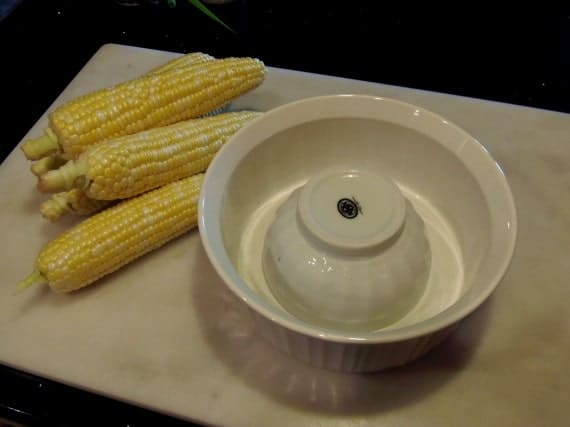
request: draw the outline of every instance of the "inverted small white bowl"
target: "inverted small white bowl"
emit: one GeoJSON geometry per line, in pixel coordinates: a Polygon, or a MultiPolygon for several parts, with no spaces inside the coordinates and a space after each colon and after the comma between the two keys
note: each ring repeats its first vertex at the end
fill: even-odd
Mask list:
{"type": "Polygon", "coordinates": [[[377,172],[353,170],[328,170],[311,178],[306,184],[294,191],[278,209],[265,238],[263,258],[263,271],[268,287],[279,304],[290,313],[314,325],[354,332],[373,331],[390,324],[401,318],[415,306],[425,291],[430,265],[430,251],[422,220],[394,183],[377,172]]]}
{"type": "Polygon", "coordinates": [[[284,352],[319,367],[354,372],[371,371],[404,364],[422,355],[442,340],[458,322],[478,307],[498,285],[511,260],[516,240],[516,213],[511,191],[501,169],[482,145],[465,132],[445,119],[420,107],[389,99],[362,95],[333,95],[302,100],[273,109],[236,133],[219,152],[206,172],[199,203],[199,225],[201,238],[209,259],[224,282],[251,310],[263,336],[284,352]],[[425,224],[431,253],[431,267],[425,292],[414,308],[397,322],[375,330],[353,331],[319,325],[292,315],[275,299],[266,282],[262,266],[264,239],[277,209],[290,194],[314,176],[327,169],[349,169],[377,171],[391,178],[414,207],[425,224]]]}

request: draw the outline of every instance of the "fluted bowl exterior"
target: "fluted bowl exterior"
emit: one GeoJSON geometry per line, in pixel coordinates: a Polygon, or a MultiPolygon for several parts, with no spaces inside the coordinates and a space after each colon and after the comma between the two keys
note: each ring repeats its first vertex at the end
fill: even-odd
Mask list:
{"type": "Polygon", "coordinates": [[[249,309],[257,329],[262,337],[280,351],[296,359],[318,368],[341,372],[362,373],[373,372],[405,365],[423,356],[443,341],[457,328],[458,324],[454,324],[432,333],[409,339],[399,341],[375,344],[365,343],[356,343],[348,344],[325,340],[296,332],[288,328],[284,328],[255,311],[249,309]]]}

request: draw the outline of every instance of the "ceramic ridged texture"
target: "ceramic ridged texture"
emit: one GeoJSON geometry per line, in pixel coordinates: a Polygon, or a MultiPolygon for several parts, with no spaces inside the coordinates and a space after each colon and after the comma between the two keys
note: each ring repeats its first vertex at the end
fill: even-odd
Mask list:
{"type": "Polygon", "coordinates": [[[343,372],[360,373],[371,372],[400,366],[411,362],[424,355],[439,344],[455,329],[456,324],[433,333],[407,340],[390,343],[347,344],[319,339],[293,331],[269,320],[253,310],[250,310],[260,335],[278,349],[288,355],[315,367],[343,372]]]}
{"type": "Polygon", "coordinates": [[[59,144],[65,155],[71,158],[76,157],[89,146],[101,141],[142,131],[149,128],[163,126],[187,119],[197,117],[216,109],[246,92],[260,85],[264,79],[265,69],[262,62],[253,58],[225,58],[212,61],[207,61],[194,65],[169,69],[156,74],[146,75],[112,87],[103,89],[81,97],[58,108],[49,115],[50,128],[55,134],[59,144]]]}

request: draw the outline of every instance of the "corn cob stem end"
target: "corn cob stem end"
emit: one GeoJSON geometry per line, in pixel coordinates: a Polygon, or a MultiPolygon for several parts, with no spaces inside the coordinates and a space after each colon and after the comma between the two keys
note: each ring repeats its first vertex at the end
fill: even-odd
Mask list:
{"type": "Polygon", "coordinates": [[[21,148],[28,160],[38,160],[58,151],[60,147],[58,141],[57,136],[48,128],[43,135],[37,138],[28,140],[22,144],[21,148]]]}
{"type": "Polygon", "coordinates": [[[45,193],[52,193],[70,190],[76,188],[85,189],[88,183],[86,176],[88,166],[86,162],[79,159],[76,161],[69,161],[59,168],[47,172],[39,177],[38,184],[37,186],[39,191],[45,193]]]}
{"type": "Polygon", "coordinates": [[[14,294],[17,294],[26,289],[34,285],[39,284],[44,284],[48,282],[46,278],[41,274],[39,270],[35,269],[32,273],[20,282],[17,285],[14,294]]]}
{"type": "Polygon", "coordinates": [[[30,169],[33,174],[38,177],[51,170],[57,169],[67,162],[61,157],[57,154],[51,154],[36,161],[32,163],[30,169]]]}
{"type": "Polygon", "coordinates": [[[43,202],[40,207],[40,212],[42,217],[52,222],[58,221],[60,217],[70,210],[70,208],[67,203],[65,197],[62,193],[55,194],[49,199],[43,202]]]}

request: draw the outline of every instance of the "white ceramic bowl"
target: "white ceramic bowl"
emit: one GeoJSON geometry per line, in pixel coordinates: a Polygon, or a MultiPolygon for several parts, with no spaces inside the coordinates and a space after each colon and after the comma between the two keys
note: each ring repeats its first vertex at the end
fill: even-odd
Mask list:
{"type": "MultiPolygon", "coordinates": [[[[371,371],[404,364],[422,355],[444,339],[458,322],[478,307],[498,285],[511,260],[516,238],[516,212],[511,192],[501,169],[482,145],[465,132],[445,119],[420,107],[389,99],[362,95],[333,95],[302,100],[273,109],[236,133],[219,152],[206,172],[199,203],[199,225],[201,238],[210,261],[227,286],[250,308],[262,336],[286,353],[319,367],[352,372],[371,371]],[[424,224],[429,250],[431,261],[427,279],[418,302],[412,297],[403,317],[394,316],[389,323],[371,328],[347,328],[291,313],[268,283],[263,266],[266,236],[275,219],[277,209],[299,188],[315,177],[329,170],[354,170],[381,174],[394,183],[424,224]]],[[[283,275],[291,279],[294,273],[283,271],[283,275]]]]}
{"type": "Polygon", "coordinates": [[[431,257],[423,222],[413,207],[389,178],[372,171],[332,169],[316,175],[294,192],[278,209],[265,237],[263,260],[263,271],[268,287],[279,304],[290,313],[311,324],[348,331],[373,331],[390,324],[404,316],[420,299],[426,287],[431,257]]]}

